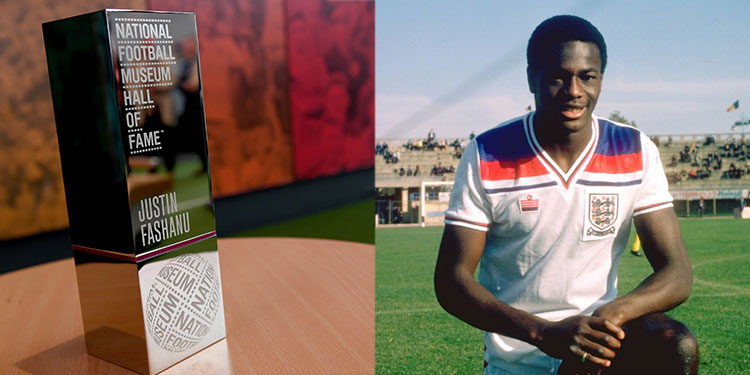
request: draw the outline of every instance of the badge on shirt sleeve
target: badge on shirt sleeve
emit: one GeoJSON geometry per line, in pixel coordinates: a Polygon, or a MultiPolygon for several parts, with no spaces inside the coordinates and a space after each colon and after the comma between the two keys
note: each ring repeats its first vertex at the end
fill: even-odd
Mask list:
{"type": "Polygon", "coordinates": [[[587,204],[586,217],[583,228],[583,241],[588,241],[612,238],[616,236],[616,230],[615,225],[618,215],[619,202],[618,201],[618,194],[604,194],[588,193],[586,204],[587,204]]]}
{"type": "Polygon", "coordinates": [[[519,201],[520,209],[521,213],[527,213],[538,212],[540,207],[540,201],[537,195],[530,194],[524,194],[519,201]]]}

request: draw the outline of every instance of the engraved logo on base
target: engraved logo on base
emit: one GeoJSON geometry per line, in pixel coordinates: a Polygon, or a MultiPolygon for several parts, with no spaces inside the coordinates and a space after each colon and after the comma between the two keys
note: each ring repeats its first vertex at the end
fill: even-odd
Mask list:
{"type": "Polygon", "coordinates": [[[170,352],[180,352],[185,351],[193,347],[204,338],[211,329],[218,311],[220,295],[219,279],[213,266],[207,259],[195,254],[183,254],[167,262],[158,273],[148,293],[146,312],[146,318],[147,328],[154,342],[161,348],[170,352]]]}

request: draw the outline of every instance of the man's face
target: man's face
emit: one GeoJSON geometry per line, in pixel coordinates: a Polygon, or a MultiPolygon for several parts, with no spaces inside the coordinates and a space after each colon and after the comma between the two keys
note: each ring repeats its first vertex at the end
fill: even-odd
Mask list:
{"type": "Polygon", "coordinates": [[[548,59],[540,64],[536,71],[528,71],[528,78],[530,90],[534,93],[537,112],[540,120],[548,126],[562,125],[568,132],[572,133],[583,129],[591,123],[592,114],[600,93],[603,75],[601,71],[601,56],[598,48],[594,43],[575,41],[570,41],[557,45],[548,55],[548,59]]]}

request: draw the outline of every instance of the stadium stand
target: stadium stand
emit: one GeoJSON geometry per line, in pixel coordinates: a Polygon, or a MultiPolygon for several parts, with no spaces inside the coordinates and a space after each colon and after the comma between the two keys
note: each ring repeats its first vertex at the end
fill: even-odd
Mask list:
{"type": "MultiPolygon", "coordinates": [[[[701,196],[708,200],[707,211],[714,214],[731,214],[741,198],[747,197],[750,186],[750,140],[741,134],[726,133],[720,134],[656,135],[650,137],[658,145],[663,165],[670,184],[670,190],[675,198],[675,208],[679,216],[690,216],[690,212],[697,213],[697,203],[701,196]]],[[[439,138],[430,141],[423,139],[376,139],[375,160],[376,207],[379,224],[394,223],[418,223],[420,185],[425,181],[452,181],[463,149],[469,142],[468,138],[451,139],[439,138]]]]}
{"type": "Polygon", "coordinates": [[[748,179],[747,175],[750,171],[750,160],[745,151],[749,145],[744,137],[731,134],[721,134],[719,135],[693,135],[655,136],[651,138],[658,140],[659,147],[663,164],[670,183],[670,189],[739,189],[748,187],[748,179]]]}
{"type": "MultiPolygon", "coordinates": [[[[439,144],[441,140],[447,144],[442,147],[435,147],[431,149],[424,147],[418,148],[409,146],[417,143],[403,138],[377,141],[376,152],[375,170],[376,185],[386,187],[419,186],[422,181],[432,181],[453,180],[463,146],[448,146],[449,142],[443,139],[437,139],[439,144]]],[[[464,146],[469,140],[463,140],[464,146]]]]}

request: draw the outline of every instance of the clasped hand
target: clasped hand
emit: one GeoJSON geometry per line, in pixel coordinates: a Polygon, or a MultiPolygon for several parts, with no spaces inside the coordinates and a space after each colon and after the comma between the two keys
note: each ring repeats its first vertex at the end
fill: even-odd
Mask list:
{"type": "Polygon", "coordinates": [[[616,324],[606,319],[600,317],[580,316],[573,316],[557,322],[551,322],[540,332],[541,340],[538,345],[539,349],[553,357],[563,359],[563,363],[558,374],[598,374],[605,368],[611,366],[611,360],[615,358],[616,352],[621,346],[621,341],[625,336],[624,331],[616,324]]]}

